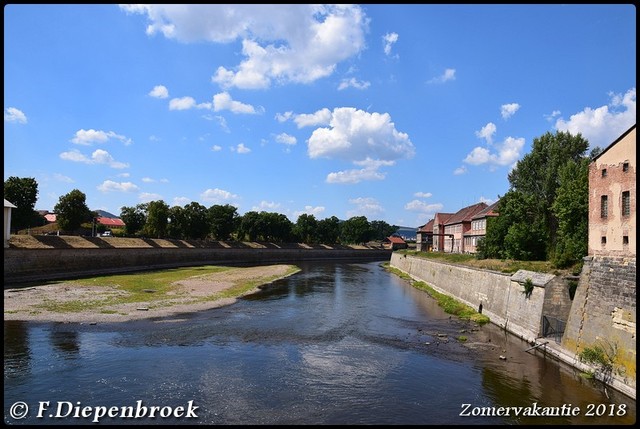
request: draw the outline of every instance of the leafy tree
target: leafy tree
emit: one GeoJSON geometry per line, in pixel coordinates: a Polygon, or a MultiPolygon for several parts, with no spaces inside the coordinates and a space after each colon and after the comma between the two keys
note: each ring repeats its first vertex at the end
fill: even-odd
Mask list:
{"type": "Polygon", "coordinates": [[[372,231],[372,235],[371,239],[378,240],[383,240],[388,237],[395,233],[399,227],[395,225],[391,225],[384,221],[379,220],[375,220],[370,223],[372,231]]]}
{"type": "Polygon", "coordinates": [[[214,205],[208,208],[208,221],[212,237],[216,240],[228,240],[237,229],[240,223],[240,218],[237,212],[237,208],[231,205],[227,204],[225,205],[214,205]]]}
{"type": "Polygon", "coordinates": [[[365,216],[354,216],[345,221],[341,225],[341,243],[358,244],[367,242],[372,238],[373,234],[370,224],[365,216]]]}
{"type": "Polygon", "coordinates": [[[19,230],[32,226],[39,225],[38,216],[34,209],[38,196],[38,184],[34,178],[22,178],[11,176],[4,183],[4,198],[16,206],[16,208],[12,209],[11,220],[14,229],[19,230]]]}
{"type": "Polygon", "coordinates": [[[293,228],[294,224],[283,214],[263,211],[259,213],[260,219],[259,225],[262,229],[261,236],[263,241],[282,242],[286,242],[291,240],[293,235],[293,228]]]}
{"type": "Polygon", "coordinates": [[[135,235],[139,233],[143,228],[146,222],[146,218],[147,204],[139,204],[134,207],[130,207],[124,206],[121,209],[120,218],[125,224],[124,230],[126,235],[135,235]]]}
{"type": "Polygon", "coordinates": [[[260,222],[261,217],[259,213],[255,211],[249,211],[244,214],[241,218],[240,222],[239,235],[240,240],[256,241],[260,235],[261,231],[261,227],[260,222]]]}
{"type": "Polygon", "coordinates": [[[147,209],[146,222],[142,232],[147,236],[160,238],[165,237],[167,233],[169,212],[169,207],[163,200],[159,200],[155,201],[152,201],[147,204],[147,209]]]}
{"type": "Polygon", "coordinates": [[[189,239],[203,239],[207,237],[210,229],[208,222],[208,212],[206,207],[196,202],[192,202],[184,206],[185,228],[184,232],[184,236],[189,239]]]}
{"type": "Polygon", "coordinates": [[[573,135],[567,132],[558,131],[555,135],[548,132],[539,138],[534,139],[531,152],[522,158],[508,176],[511,190],[526,196],[527,209],[532,211],[526,220],[534,220],[536,229],[529,234],[543,234],[535,239],[526,236],[527,224],[512,227],[510,243],[515,246],[515,237],[521,235],[526,238],[531,238],[528,243],[536,245],[535,249],[522,248],[516,253],[536,255],[540,253],[539,245],[542,238],[547,240],[544,249],[543,259],[547,259],[550,254],[555,247],[557,237],[558,221],[551,209],[555,201],[559,182],[558,178],[560,170],[564,168],[567,163],[579,163],[584,157],[589,145],[588,141],[583,138],[581,134],[573,135]]]}
{"type": "Polygon", "coordinates": [[[306,243],[314,243],[318,241],[318,222],[313,214],[306,214],[306,213],[299,216],[294,227],[294,234],[298,237],[301,242],[306,243]]]}
{"type": "Polygon", "coordinates": [[[187,238],[186,233],[187,227],[187,223],[185,209],[179,206],[174,206],[169,208],[168,217],[167,233],[169,237],[176,239],[182,239],[187,238]]]}
{"type": "Polygon", "coordinates": [[[558,226],[556,246],[552,261],[554,265],[562,268],[570,266],[581,261],[588,252],[588,222],[589,200],[589,186],[588,181],[590,158],[584,158],[578,163],[569,162],[559,172],[559,185],[556,198],[552,206],[552,212],[558,220],[558,226]]]}
{"type": "Polygon", "coordinates": [[[331,216],[330,218],[326,218],[318,221],[318,229],[317,233],[319,242],[328,245],[332,245],[338,242],[340,235],[340,220],[335,216],[331,216]]]}
{"type": "Polygon", "coordinates": [[[90,210],[86,204],[86,195],[77,189],[75,189],[67,194],[60,197],[58,202],[53,209],[57,216],[57,222],[60,229],[64,231],[72,232],[77,230],[83,223],[92,221],[96,214],[90,210]]]}

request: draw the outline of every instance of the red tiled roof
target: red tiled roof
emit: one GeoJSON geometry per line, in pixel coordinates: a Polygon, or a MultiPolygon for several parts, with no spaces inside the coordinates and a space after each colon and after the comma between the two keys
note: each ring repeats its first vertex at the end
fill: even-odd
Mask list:
{"type": "Polygon", "coordinates": [[[451,213],[437,213],[435,214],[434,223],[436,218],[437,218],[439,222],[438,224],[446,224],[451,217],[455,215],[451,213]]]}
{"type": "Polygon", "coordinates": [[[482,202],[469,206],[468,206],[460,210],[445,222],[445,226],[446,225],[456,224],[464,222],[469,222],[472,220],[473,216],[488,207],[486,203],[482,202]]]}
{"type": "Polygon", "coordinates": [[[126,225],[125,224],[122,220],[118,218],[100,217],[96,218],[98,223],[105,226],[110,227],[123,227],[126,225]]]}
{"type": "Polygon", "coordinates": [[[435,219],[431,219],[430,221],[418,229],[418,232],[433,232],[433,227],[435,219]]]}
{"type": "Polygon", "coordinates": [[[473,219],[477,219],[492,216],[498,216],[499,214],[493,210],[498,206],[499,200],[496,201],[487,207],[483,210],[479,212],[474,216],[473,215],[473,219]]]}
{"type": "Polygon", "coordinates": [[[404,244],[406,243],[401,237],[395,236],[389,236],[391,237],[386,237],[388,238],[384,241],[388,241],[392,243],[400,244],[404,244]]]}

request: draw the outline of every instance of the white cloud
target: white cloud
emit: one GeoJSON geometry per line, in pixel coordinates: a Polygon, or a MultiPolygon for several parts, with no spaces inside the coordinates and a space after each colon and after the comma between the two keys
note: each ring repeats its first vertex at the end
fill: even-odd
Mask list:
{"type": "Polygon", "coordinates": [[[501,106],[501,114],[502,118],[506,120],[512,116],[519,110],[520,106],[518,103],[511,103],[509,104],[505,104],[501,106]]]}
{"type": "Polygon", "coordinates": [[[55,173],[53,176],[55,180],[62,182],[69,183],[74,183],[74,180],[69,177],[59,173],[55,173]]]}
{"type": "Polygon", "coordinates": [[[325,206],[318,206],[314,207],[309,205],[306,205],[302,211],[295,211],[293,216],[297,219],[300,215],[305,214],[307,214],[312,215],[318,219],[319,219],[322,214],[325,210],[325,206]]]}
{"type": "Polygon", "coordinates": [[[314,130],[308,141],[308,153],[311,158],[325,157],[330,158],[338,158],[353,161],[363,161],[367,159],[376,159],[387,161],[403,158],[411,158],[416,151],[407,134],[397,131],[389,114],[371,113],[347,107],[334,109],[328,128],[319,128],[314,130]]]}
{"type": "Polygon", "coordinates": [[[160,4],[153,5],[120,6],[127,12],[147,15],[149,23],[146,31],[150,36],[161,32],[165,37],[187,43],[201,41],[220,43],[229,43],[242,40],[242,54],[244,58],[241,63],[230,68],[220,65],[212,79],[224,88],[236,87],[245,89],[269,87],[273,83],[308,83],[332,74],[339,63],[360,53],[365,47],[365,35],[369,22],[359,5],[265,4],[212,4],[204,5],[160,4]]]}
{"type": "Polygon", "coordinates": [[[155,193],[154,193],[143,192],[138,195],[139,202],[140,201],[144,203],[154,201],[158,201],[163,199],[162,195],[155,193]]]}
{"type": "Polygon", "coordinates": [[[455,74],[456,70],[448,68],[449,69],[446,69],[442,75],[434,78],[430,79],[427,83],[431,84],[444,83],[451,80],[455,80],[455,74]]]}
{"type": "Polygon", "coordinates": [[[282,134],[278,134],[275,138],[276,142],[290,146],[296,145],[297,141],[295,137],[290,135],[286,133],[280,133],[282,134]]]}
{"type": "Polygon", "coordinates": [[[598,107],[594,109],[587,107],[582,111],[571,116],[568,122],[561,118],[557,120],[555,126],[558,131],[569,132],[574,135],[580,134],[589,141],[591,148],[598,147],[605,148],[636,123],[636,88],[634,87],[627,91],[624,95],[611,93],[609,95],[611,99],[608,105],[598,107]]]}
{"type": "Polygon", "coordinates": [[[275,212],[280,208],[281,204],[279,203],[273,202],[269,202],[264,200],[260,202],[258,206],[253,206],[251,210],[259,212],[264,211],[271,212],[275,212]]]}
{"type": "Polygon", "coordinates": [[[213,145],[215,146],[212,146],[211,150],[215,152],[222,150],[222,147],[218,145],[213,145]]]}
{"type": "Polygon", "coordinates": [[[235,147],[231,146],[230,149],[231,151],[236,152],[240,154],[245,154],[251,152],[251,149],[245,146],[244,143],[240,143],[235,147]]]}
{"type": "Polygon", "coordinates": [[[479,131],[474,132],[478,138],[484,138],[489,145],[493,144],[492,138],[493,140],[493,135],[495,134],[497,129],[495,124],[494,124],[490,122],[479,131]]]}
{"type": "Polygon", "coordinates": [[[384,213],[384,209],[376,199],[368,197],[359,197],[354,199],[350,199],[348,203],[356,205],[354,209],[347,211],[347,217],[350,218],[356,216],[365,216],[369,220],[375,220],[376,217],[381,214],[384,213]]]}
{"type": "Polygon", "coordinates": [[[108,152],[99,149],[93,152],[90,158],[75,149],[70,151],[64,152],[59,155],[61,159],[74,162],[81,162],[87,164],[104,164],[116,169],[128,168],[128,164],[116,161],[113,158],[108,152]]]}
{"type": "Polygon", "coordinates": [[[368,88],[370,86],[370,82],[366,81],[359,81],[355,78],[351,78],[347,79],[343,79],[338,87],[338,90],[342,90],[351,87],[357,89],[363,90],[368,88]]]}
{"type": "Polygon", "coordinates": [[[168,94],[169,96],[168,90],[165,86],[161,85],[157,85],[150,91],[148,95],[152,97],[157,98],[163,99],[168,97],[168,94]]]}
{"type": "Polygon", "coordinates": [[[233,113],[240,114],[238,113],[247,114],[255,114],[256,110],[253,106],[236,101],[232,99],[230,95],[226,92],[222,92],[214,95],[213,98],[213,111],[229,110],[233,113]]]}
{"type": "Polygon", "coordinates": [[[176,98],[171,99],[169,103],[169,110],[187,110],[192,108],[196,106],[196,102],[194,98],[187,96],[186,97],[176,98]]]}
{"type": "Polygon", "coordinates": [[[504,142],[496,146],[497,152],[493,153],[487,149],[482,147],[477,147],[472,150],[463,161],[463,162],[474,165],[489,164],[495,166],[507,166],[513,164],[520,158],[525,141],[524,138],[519,138],[507,137],[504,142]]]}
{"type": "Polygon", "coordinates": [[[426,192],[428,193],[422,192],[417,192],[413,195],[416,197],[421,198],[430,198],[432,195],[432,193],[426,192]]]}
{"type": "Polygon", "coordinates": [[[466,173],[467,171],[466,167],[465,166],[461,166],[461,167],[456,168],[453,173],[455,175],[461,175],[466,173]]]}
{"type": "Polygon", "coordinates": [[[97,186],[97,189],[102,192],[112,192],[110,191],[119,192],[133,192],[139,189],[136,185],[130,182],[116,182],[109,180],[105,180],[101,185],[97,186]]]}
{"type": "Polygon", "coordinates": [[[554,120],[557,117],[561,115],[561,112],[559,110],[555,110],[550,114],[543,114],[543,116],[546,120],[550,122],[554,120]]]}
{"type": "Polygon", "coordinates": [[[329,173],[326,178],[326,183],[345,184],[355,184],[362,181],[379,180],[383,180],[386,176],[386,174],[370,169],[354,169],[336,172],[329,173]]]}
{"type": "Polygon", "coordinates": [[[444,204],[438,203],[432,204],[428,204],[423,201],[417,200],[412,200],[404,206],[404,209],[415,212],[426,213],[430,213],[434,214],[437,212],[442,210],[444,204]]]}
{"type": "Polygon", "coordinates": [[[120,135],[112,131],[107,132],[100,130],[89,129],[89,130],[80,129],[75,133],[75,137],[70,140],[73,143],[81,145],[91,145],[95,143],[104,143],[108,141],[113,138],[121,141],[126,145],[132,144],[132,140],[122,135],[120,135]]]}
{"type": "Polygon", "coordinates": [[[391,53],[392,45],[397,42],[398,38],[399,37],[397,33],[393,32],[394,33],[388,33],[383,36],[384,48],[384,52],[388,57],[391,53]]]}
{"type": "Polygon", "coordinates": [[[288,120],[292,117],[293,113],[292,111],[288,111],[283,114],[279,113],[276,114],[275,118],[278,122],[282,123],[287,121],[288,120]]]}
{"type": "Polygon", "coordinates": [[[216,204],[227,203],[234,200],[239,199],[238,195],[233,194],[227,191],[216,188],[214,189],[208,189],[203,192],[200,196],[203,201],[210,203],[216,204]]]}
{"type": "Polygon", "coordinates": [[[4,122],[14,122],[23,124],[27,124],[27,118],[25,114],[20,110],[13,107],[9,107],[4,109],[4,122]]]}
{"type": "Polygon", "coordinates": [[[322,108],[324,109],[319,110],[312,114],[301,114],[295,115],[294,120],[298,128],[302,128],[308,126],[327,125],[330,123],[332,115],[331,111],[327,108],[322,108]]]}
{"type": "Polygon", "coordinates": [[[142,177],[142,181],[145,183],[154,183],[155,181],[156,180],[148,177],[144,177],[143,179],[142,177]]]}
{"type": "Polygon", "coordinates": [[[479,199],[479,202],[483,202],[489,205],[493,204],[496,200],[490,199],[483,196],[482,195],[479,199]]]}
{"type": "Polygon", "coordinates": [[[193,201],[192,200],[186,197],[175,197],[172,202],[172,207],[179,206],[179,207],[183,207],[186,205],[191,203],[193,201]]]}

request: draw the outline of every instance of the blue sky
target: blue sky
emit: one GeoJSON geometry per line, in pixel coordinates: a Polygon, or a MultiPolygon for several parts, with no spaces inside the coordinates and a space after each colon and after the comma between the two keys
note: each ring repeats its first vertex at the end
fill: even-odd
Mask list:
{"type": "Polygon", "coordinates": [[[241,215],[251,210],[284,213],[294,223],[302,212],[318,218],[363,216],[401,226],[418,227],[440,212],[452,212],[481,201],[492,202],[509,190],[508,174],[518,160],[531,151],[533,139],[559,130],[582,134],[594,146],[606,147],[636,122],[636,8],[630,4],[590,5],[299,5],[15,5],[4,7],[4,177],[34,177],[39,185],[37,209],[52,210],[61,196],[76,188],[87,195],[87,206],[119,215],[121,207],[161,199],[171,206],[232,204],[241,215]]]}

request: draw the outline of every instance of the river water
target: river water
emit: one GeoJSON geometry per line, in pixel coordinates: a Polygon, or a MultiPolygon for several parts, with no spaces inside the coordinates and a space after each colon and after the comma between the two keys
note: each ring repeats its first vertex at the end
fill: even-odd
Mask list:
{"type": "Polygon", "coordinates": [[[4,392],[5,424],[86,424],[96,421],[105,424],[445,424],[630,424],[635,422],[635,400],[581,376],[576,370],[540,352],[524,352],[530,345],[491,324],[479,327],[446,315],[433,299],[383,268],[379,262],[311,262],[299,264],[302,271],[232,305],[200,313],[119,324],[71,324],[4,321],[4,392]],[[550,412],[560,413],[559,417],[540,416],[550,412]]]}

